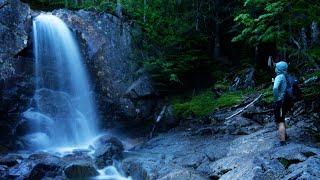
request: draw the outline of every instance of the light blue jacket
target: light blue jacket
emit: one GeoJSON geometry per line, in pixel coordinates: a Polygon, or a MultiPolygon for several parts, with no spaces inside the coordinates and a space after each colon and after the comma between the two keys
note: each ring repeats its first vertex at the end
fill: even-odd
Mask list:
{"type": "Polygon", "coordinates": [[[284,100],[286,91],[287,83],[285,75],[287,74],[288,65],[286,62],[282,61],[281,61],[276,64],[275,71],[277,75],[274,82],[273,88],[274,100],[277,101],[284,100]]]}

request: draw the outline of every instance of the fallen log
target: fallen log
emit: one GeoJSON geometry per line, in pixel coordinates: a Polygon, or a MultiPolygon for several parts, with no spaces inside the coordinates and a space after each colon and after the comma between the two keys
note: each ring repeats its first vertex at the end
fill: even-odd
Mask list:
{"type": "Polygon", "coordinates": [[[153,136],[153,134],[156,129],[157,125],[161,120],[167,108],[167,106],[164,106],[162,109],[162,110],[159,115],[158,115],[156,119],[155,124],[154,124],[149,136],[149,138],[150,140],[153,136]]]}
{"type": "Polygon", "coordinates": [[[262,94],[259,95],[259,96],[250,103],[243,108],[241,109],[237,112],[230,116],[224,119],[227,120],[228,120],[236,116],[241,113],[246,109],[251,106],[256,102],[262,97],[262,94]]]}

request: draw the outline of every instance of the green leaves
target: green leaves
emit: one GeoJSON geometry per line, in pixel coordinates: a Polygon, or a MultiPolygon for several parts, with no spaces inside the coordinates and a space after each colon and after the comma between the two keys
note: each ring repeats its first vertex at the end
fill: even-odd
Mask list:
{"type": "Polygon", "coordinates": [[[242,25],[243,29],[240,34],[233,38],[233,42],[239,41],[243,41],[247,42],[250,46],[255,46],[261,43],[267,42],[271,42],[282,41],[283,35],[282,27],[279,27],[279,23],[283,18],[285,7],[290,3],[286,0],[271,0],[273,1],[267,0],[248,0],[243,3],[245,8],[235,17],[235,21],[242,25]]]}
{"type": "Polygon", "coordinates": [[[312,21],[320,21],[320,3],[316,1],[290,0],[243,0],[243,8],[240,9],[236,15],[234,20],[239,24],[241,28],[238,34],[233,38],[233,42],[242,41],[246,42],[249,46],[256,46],[261,43],[270,42],[277,44],[279,49],[281,49],[288,46],[289,41],[289,37],[299,36],[301,28],[310,26],[312,21]]]}

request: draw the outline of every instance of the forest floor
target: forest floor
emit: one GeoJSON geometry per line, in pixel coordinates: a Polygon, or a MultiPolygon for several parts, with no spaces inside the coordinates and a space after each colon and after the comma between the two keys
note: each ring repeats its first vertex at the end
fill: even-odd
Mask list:
{"type": "MultiPolygon", "coordinates": [[[[132,148],[127,153],[126,158],[122,161],[122,165],[125,171],[134,179],[320,179],[320,145],[310,130],[314,127],[315,119],[319,117],[319,113],[311,113],[295,112],[290,114],[286,120],[289,139],[286,145],[280,146],[276,124],[273,121],[273,116],[272,112],[249,116],[242,113],[227,120],[225,119],[244,107],[234,107],[236,108],[219,110],[204,118],[186,121],[176,128],[164,133],[161,133],[147,141],[132,148]]],[[[246,111],[251,112],[259,112],[264,110],[257,106],[252,106],[246,111]]]]}

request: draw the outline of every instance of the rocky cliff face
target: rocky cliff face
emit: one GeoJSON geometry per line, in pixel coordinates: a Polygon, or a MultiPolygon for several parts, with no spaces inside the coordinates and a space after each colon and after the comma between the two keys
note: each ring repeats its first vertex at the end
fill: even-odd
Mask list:
{"type": "Polygon", "coordinates": [[[81,10],[80,11],[56,10],[53,13],[65,21],[77,36],[80,43],[80,47],[84,56],[95,87],[97,100],[105,123],[122,120],[130,124],[138,124],[147,120],[152,119],[156,106],[156,95],[148,76],[142,69],[139,69],[138,63],[139,59],[135,56],[133,51],[134,45],[132,41],[132,37],[131,32],[135,25],[123,21],[119,18],[113,15],[106,13],[99,13],[81,10]]]}
{"type": "Polygon", "coordinates": [[[0,126],[1,130],[0,137],[1,150],[5,150],[12,146],[12,141],[14,138],[14,132],[15,126],[19,118],[21,112],[22,112],[27,108],[29,96],[32,96],[33,90],[33,84],[32,80],[33,76],[33,60],[29,52],[28,45],[30,48],[30,37],[29,35],[31,31],[31,11],[28,5],[16,0],[12,0],[8,1],[0,0],[0,85],[1,89],[0,94],[0,126]]]}
{"type": "MultiPolygon", "coordinates": [[[[139,58],[136,57],[133,50],[134,46],[132,39],[131,31],[135,28],[133,24],[122,21],[119,17],[106,13],[100,13],[82,10],[78,11],[72,11],[64,9],[60,9],[52,12],[66,22],[69,27],[77,38],[88,70],[91,76],[92,84],[101,117],[102,125],[110,126],[117,122],[122,121],[122,124],[135,125],[143,123],[153,119],[154,112],[157,108],[157,97],[148,75],[138,65],[139,58]]],[[[0,56],[1,90],[0,113],[1,111],[0,127],[3,131],[2,137],[11,140],[21,114],[27,109],[30,100],[34,92],[33,81],[34,73],[34,60],[32,44],[32,19],[37,16],[40,12],[31,10],[28,4],[22,3],[18,0],[9,0],[11,1],[0,0],[0,56]]]]}

